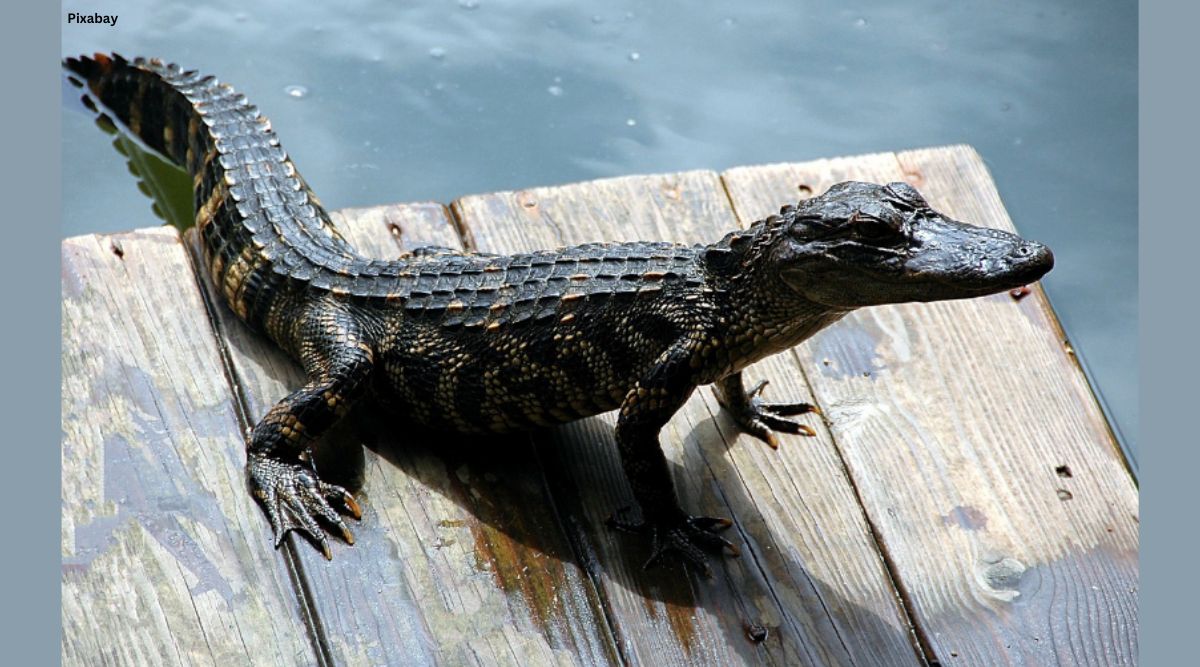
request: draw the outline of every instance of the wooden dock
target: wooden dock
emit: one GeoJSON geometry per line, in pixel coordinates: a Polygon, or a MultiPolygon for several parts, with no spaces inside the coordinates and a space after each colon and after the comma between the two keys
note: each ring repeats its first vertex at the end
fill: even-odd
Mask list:
{"type": "MultiPolygon", "coordinates": [[[[317,463],[334,480],[356,489],[365,513],[352,547],[335,540],[331,563],[301,537],[274,551],[266,518],[246,490],[243,431],[302,379],[298,367],[233,317],[195,266],[195,238],[161,226],[121,234],[74,237],[62,242],[63,337],[62,552],[63,662],[72,665],[854,665],[1134,665],[1138,646],[1138,495],[1114,439],[1040,287],[1021,300],[1005,294],[969,301],[862,309],[799,347],[750,368],[749,381],[770,377],[769,399],[814,401],[826,413],[813,438],[782,435],[778,452],[737,431],[706,387],[697,392],[661,435],[684,506],[702,514],[733,517],[742,558],[717,560],[712,581],[676,568],[642,571],[646,545],[603,524],[609,513],[633,501],[620,472],[609,415],[526,436],[499,439],[420,433],[372,408],[358,409],[332,437],[355,455],[317,463]]],[[[506,253],[603,239],[707,241],[842,180],[910,181],[948,215],[990,227],[1012,228],[982,160],[970,147],[959,146],[811,162],[623,178],[460,198],[448,206],[426,202],[341,211],[335,221],[360,250],[383,258],[428,243],[506,253]]]]}

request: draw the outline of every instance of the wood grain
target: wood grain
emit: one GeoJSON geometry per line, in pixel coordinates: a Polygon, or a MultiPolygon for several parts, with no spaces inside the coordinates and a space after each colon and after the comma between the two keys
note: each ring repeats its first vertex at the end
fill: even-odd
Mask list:
{"type": "MultiPolygon", "coordinates": [[[[1124,665],[1137,664],[1138,498],[1113,438],[1043,294],[1037,286],[1030,297],[1017,301],[1005,294],[967,301],[880,307],[860,311],[794,350],[815,396],[832,421],[834,437],[932,659],[944,664],[1124,665]]],[[[936,208],[956,218],[985,226],[1013,228],[981,160],[972,149],[962,146],[798,164],[733,169],[723,179],[740,218],[748,224],[799,193],[818,193],[840,180],[909,181],[921,190],[936,208]]]]}
{"type": "Polygon", "coordinates": [[[313,665],[313,646],[296,610],[298,602],[284,562],[262,546],[270,537],[244,481],[241,432],[219,351],[184,250],[173,227],[163,227],[123,234],[69,238],[62,244],[63,375],[62,396],[62,661],[70,665],[313,665]]]}
{"type": "MultiPolygon", "coordinates": [[[[818,438],[784,437],[779,452],[737,432],[706,388],[698,392],[664,429],[661,437],[684,507],[693,513],[733,517],[743,558],[715,561],[717,576],[711,582],[677,569],[642,570],[648,547],[635,537],[607,530],[603,522],[615,509],[633,503],[616,456],[612,415],[582,421],[538,437],[538,453],[546,466],[557,505],[607,604],[624,659],[633,664],[734,664],[919,665],[906,620],[829,435],[817,420],[818,438]]],[[[688,242],[713,241],[737,225],[718,176],[710,171],[623,178],[566,186],[466,197],[455,202],[452,209],[467,238],[481,251],[508,252],[600,240],[658,239],[688,242]]],[[[791,400],[809,399],[798,369],[785,357],[763,363],[754,375],[770,376],[772,397],[791,400]]]]}
{"type": "MultiPolygon", "coordinates": [[[[312,546],[291,536],[288,549],[299,565],[313,612],[322,629],[323,649],[334,664],[358,665],[477,664],[487,665],[606,664],[615,659],[615,648],[593,587],[571,556],[571,547],[554,513],[528,439],[474,443],[462,436],[417,432],[373,401],[353,411],[342,426],[320,442],[317,467],[329,478],[356,490],[365,513],[362,522],[353,526],[356,545],[333,544],[334,558],[329,563],[312,546]]],[[[304,383],[302,370],[264,338],[252,333],[216,298],[206,277],[202,278],[251,422],[264,414],[277,400],[304,383]]],[[[412,204],[343,211],[333,216],[337,225],[363,254],[389,259],[419,245],[458,246],[458,239],[441,204],[412,204]]],[[[255,508],[251,518],[265,526],[265,517],[255,508]]],[[[256,546],[270,553],[268,541],[256,546]]]]}

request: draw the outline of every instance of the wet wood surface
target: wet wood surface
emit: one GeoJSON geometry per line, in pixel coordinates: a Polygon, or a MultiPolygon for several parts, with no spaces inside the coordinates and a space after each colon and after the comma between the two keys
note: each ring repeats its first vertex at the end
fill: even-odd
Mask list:
{"type": "Polygon", "coordinates": [[[62,656],[65,664],[92,665],[263,665],[311,665],[315,657],[303,620],[297,613],[297,593],[286,561],[269,549],[270,530],[247,490],[242,469],[245,458],[236,408],[215,337],[184,248],[174,228],[160,227],[123,234],[75,237],[62,243],[63,382],[62,391],[62,656]]]}
{"type": "MultiPolygon", "coordinates": [[[[1138,496],[1112,435],[1040,287],[1020,301],[1005,293],[967,301],[899,305],[860,310],[794,350],[817,399],[832,422],[834,437],[928,652],[942,664],[1136,664],[1138,496]]],[[[758,218],[800,188],[818,192],[841,180],[910,181],[944,214],[984,226],[1013,229],[980,157],[967,146],[802,164],[734,169],[723,176],[735,208],[744,222],[758,218]]]]}
{"type": "MultiPolygon", "coordinates": [[[[294,533],[288,538],[287,557],[295,560],[305,579],[308,604],[321,623],[322,647],[331,663],[348,665],[445,664],[604,664],[614,657],[613,643],[593,588],[574,559],[541,477],[525,473],[537,464],[528,438],[506,441],[501,450],[473,447],[464,436],[416,432],[380,405],[365,404],[320,444],[316,465],[329,479],[355,490],[365,512],[361,524],[350,521],[356,544],[335,543],[332,562],[294,533]]],[[[248,330],[218,299],[206,274],[201,278],[214,313],[217,331],[226,344],[234,382],[240,387],[248,415],[260,416],[303,381],[303,371],[269,341],[248,330]]],[[[459,247],[459,239],[443,205],[414,204],[341,211],[334,220],[354,246],[372,257],[394,258],[416,246],[459,247]]],[[[190,244],[198,259],[199,245],[190,244]]]]}
{"type": "MultiPolygon", "coordinates": [[[[730,517],[738,526],[733,538],[743,553],[741,559],[714,560],[718,574],[712,582],[679,569],[641,570],[648,549],[632,536],[611,532],[603,525],[610,512],[634,502],[622,474],[612,433],[614,415],[585,420],[539,437],[539,450],[551,471],[562,514],[572,524],[580,551],[595,554],[595,578],[613,613],[614,630],[629,661],[641,664],[917,664],[907,625],[856,499],[823,425],[816,418],[807,421],[822,431],[819,438],[783,436],[779,452],[735,430],[706,387],[696,393],[665,428],[660,439],[671,464],[683,507],[693,514],[730,517]]],[[[508,252],[601,240],[651,238],[690,243],[715,240],[737,224],[718,176],[710,171],[661,176],[633,177],[464,198],[452,207],[479,251],[508,252]]],[[[799,369],[786,358],[763,363],[756,374],[772,378],[771,395],[786,400],[810,400],[799,369]]]]}
{"type": "MultiPolygon", "coordinates": [[[[419,432],[380,405],[362,404],[318,449],[321,473],[355,490],[365,511],[353,547],[334,540],[332,562],[294,535],[275,552],[268,524],[245,488],[243,430],[303,380],[297,366],[231,316],[194,264],[197,247],[167,227],[116,235],[76,237],[63,242],[63,658],[65,664],[665,664],[962,665],[987,664],[1136,664],[1137,495],[1111,434],[1041,289],[1018,301],[1005,294],[963,302],[895,306],[862,310],[795,349],[751,367],[748,379],[770,378],[769,399],[815,401],[827,416],[805,415],[816,437],[782,436],[779,451],[737,432],[707,387],[699,389],[662,432],[662,440],[685,509],[732,518],[741,558],[716,560],[713,580],[674,567],[642,571],[648,548],[635,536],[609,531],[604,519],[633,501],[617,461],[610,414],[533,435],[499,438],[419,432]]],[[[334,221],[364,254],[386,258],[428,244],[505,252],[599,240],[640,239],[705,242],[842,180],[910,181],[941,211],[976,224],[1011,227],[983,163],[969,147],[951,147],[804,163],[625,178],[460,198],[451,205],[407,204],[341,211],[334,221]]]]}

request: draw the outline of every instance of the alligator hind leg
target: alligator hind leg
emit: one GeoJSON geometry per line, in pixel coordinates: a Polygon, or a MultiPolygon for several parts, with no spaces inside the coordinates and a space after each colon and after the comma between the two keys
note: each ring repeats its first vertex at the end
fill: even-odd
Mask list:
{"type": "Polygon", "coordinates": [[[331,558],[330,547],[317,519],[323,519],[337,528],[348,543],[353,543],[353,536],[339,514],[330,503],[339,503],[355,518],[361,518],[361,510],[351,494],[344,488],[321,481],[313,466],[310,448],[317,438],[327,431],[367,389],[374,364],[374,351],[353,319],[339,304],[322,301],[309,308],[296,327],[302,342],[300,355],[309,379],[308,384],[279,401],[249,433],[247,470],[253,493],[264,505],[272,526],[277,548],[289,530],[296,529],[307,534],[319,544],[326,558],[331,558]]]}
{"type": "Polygon", "coordinates": [[[808,403],[774,403],[762,401],[759,395],[768,383],[764,379],[748,391],[744,387],[742,375],[739,371],[719,379],[714,385],[718,401],[731,415],[734,420],[745,432],[762,440],[776,450],[779,444],[774,431],[811,436],[815,436],[815,431],[810,427],[784,417],[810,413],[821,413],[817,407],[808,403]]]}

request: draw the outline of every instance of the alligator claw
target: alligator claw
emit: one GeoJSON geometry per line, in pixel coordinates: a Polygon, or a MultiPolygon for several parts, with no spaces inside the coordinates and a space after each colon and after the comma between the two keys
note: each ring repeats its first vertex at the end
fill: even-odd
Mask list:
{"type": "Polygon", "coordinates": [[[251,454],[247,466],[254,495],[264,504],[272,527],[276,549],[280,546],[288,531],[295,530],[307,535],[319,547],[326,559],[332,560],[332,554],[325,532],[317,521],[319,517],[338,529],[344,541],[354,545],[353,535],[337,510],[331,506],[330,501],[340,501],[348,513],[356,519],[361,518],[361,508],[345,488],[319,480],[310,463],[303,462],[291,463],[251,454]]]}
{"type": "Polygon", "coordinates": [[[745,400],[739,405],[725,406],[730,412],[734,420],[746,433],[762,440],[775,450],[780,446],[775,431],[812,437],[816,435],[815,430],[809,426],[784,417],[793,416],[810,413],[822,414],[817,406],[805,402],[785,403],[764,402],[759,396],[768,384],[768,380],[762,380],[745,393],[745,400]]]}
{"type": "MultiPolygon", "coordinates": [[[[709,578],[713,578],[713,571],[706,558],[704,551],[712,552],[723,551],[732,557],[740,556],[740,550],[728,540],[716,534],[733,526],[731,519],[715,517],[696,517],[679,514],[635,523],[613,515],[607,522],[612,528],[649,535],[651,539],[651,554],[642,568],[648,570],[670,560],[680,561],[709,578]]],[[[618,515],[624,515],[625,509],[617,511],[618,515]]]]}

